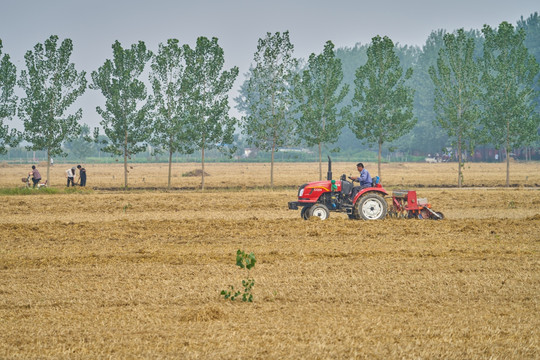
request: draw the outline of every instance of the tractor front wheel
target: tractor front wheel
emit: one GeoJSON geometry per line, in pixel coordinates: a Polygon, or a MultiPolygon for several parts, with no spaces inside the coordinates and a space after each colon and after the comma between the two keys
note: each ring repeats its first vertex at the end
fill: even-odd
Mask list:
{"type": "Polygon", "coordinates": [[[316,204],[312,206],[311,206],[307,212],[309,217],[315,216],[321,219],[321,220],[325,220],[329,217],[330,213],[328,208],[325,205],[321,204],[316,204]]]}
{"type": "Polygon", "coordinates": [[[364,220],[375,220],[384,219],[387,214],[387,209],[388,205],[384,198],[377,194],[373,193],[368,193],[360,198],[357,202],[355,208],[355,212],[358,216],[364,220]]]}
{"type": "Polygon", "coordinates": [[[304,206],[301,211],[301,218],[305,220],[308,220],[309,216],[309,212],[310,206],[304,206]]]}

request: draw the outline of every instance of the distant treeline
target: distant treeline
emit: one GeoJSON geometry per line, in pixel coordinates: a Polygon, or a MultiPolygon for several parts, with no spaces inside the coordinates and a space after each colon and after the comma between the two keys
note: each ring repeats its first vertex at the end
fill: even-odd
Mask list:
{"type": "Polygon", "coordinates": [[[106,59],[101,67],[88,74],[69,61],[74,47],[70,39],[61,40],[54,35],[25,54],[25,69],[17,69],[0,47],[0,158],[7,161],[99,161],[123,161],[127,186],[127,161],[202,161],[203,171],[205,161],[299,161],[320,160],[328,153],[338,160],[415,161],[427,156],[477,160],[499,160],[510,155],[524,154],[525,159],[534,159],[540,146],[538,133],[540,101],[539,69],[540,57],[540,20],[537,12],[513,25],[503,22],[495,29],[433,30],[423,47],[394,44],[388,37],[375,36],[371,43],[336,49],[329,40],[320,54],[313,54],[307,59],[295,59],[288,32],[271,34],[259,40],[253,61],[233,105],[243,114],[241,120],[230,117],[229,93],[238,74],[238,68],[224,69],[224,52],[216,38],[199,37],[194,48],[170,38],[154,53],[141,41],[126,48],[115,41],[111,59],[106,59]],[[101,92],[106,106],[96,108],[102,119],[100,127],[93,130],[83,124],[82,109],[73,111],[72,106],[88,89],[101,92]],[[24,132],[8,129],[8,121],[16,117],[24,122],[24,132]],[[511,93],[500,94],[501,84],[512,84],[511,93]],[[15,94],[17,85],[25,95],[20,100],[15,94]],[[141,77],[149,71],[149,79],[141,77]]]}

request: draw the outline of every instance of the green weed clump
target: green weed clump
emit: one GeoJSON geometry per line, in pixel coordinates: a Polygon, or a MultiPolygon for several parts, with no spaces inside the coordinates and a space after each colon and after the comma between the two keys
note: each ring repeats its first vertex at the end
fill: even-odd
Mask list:
{"type": "Polygon", "coordinates": [[[251,291],[255,283],[254,279],[250,277],[249,270],[255,266],[256,260],[255,255],[252,253],[247,254],[243,251],[239,250],[238,249],[236,259],[236,265],[243,269],[245,268],[247,272],[246,279],[243,279],[242,282],[243,291],[239,290],[235,290],[234,285],[229,285],[229,290],[222,290],[220,294],[222,296],[226,299],[234,300],[241,295],[242,302],[253,302],[253,296],[251,291]]]}
{"type": "Polygon", "coordinates": [[[32,195],[51,194],[55,194],[59,193],[59,190],[55,188],[42,187],[40,188],[30,188],[24,187],[26,188],[4,188],[0,189],[0,195],[32,195]]]}

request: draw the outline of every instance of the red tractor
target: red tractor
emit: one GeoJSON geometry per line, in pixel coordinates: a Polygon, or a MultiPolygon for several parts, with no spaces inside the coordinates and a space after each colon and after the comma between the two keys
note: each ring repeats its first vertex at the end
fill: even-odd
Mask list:
{"type": "Polygon", "coordinates": [[[353,191],[353,182],[347,180],[347,176],[344,174],[337,180],[332,180],[331,161],[330,157],[328,157],[328,167],[327,180],[309,183],[303,185],[299,187],[298,196],[298,201],[288,202],[288,208],[292,210],[296,210],[301,207],[301,217],[306,220],[312,216],[316,216],[323,220],[327,219],[331,211],[345,213],[352,219],[375,220],[386,218],[388,206],[384,196],[389,195],[379,182],[378,176],[371,187],[363,188],[352,198],[351,195],[353,191]]]}

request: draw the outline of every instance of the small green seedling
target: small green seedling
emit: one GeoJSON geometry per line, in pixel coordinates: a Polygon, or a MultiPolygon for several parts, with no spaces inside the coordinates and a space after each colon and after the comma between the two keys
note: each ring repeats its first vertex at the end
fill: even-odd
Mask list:
{"type": "Polygon", "coordinates": [[[129,203],[126,205],[124,205],[123,210],[124,214],[125,213],[128,211],[126,210],[130,208],[133,206],[129,203]]]}
{"type": "Polygon", "coordinates": [[[220,294],[226,299],[234,300],[241,295],[242,301],[247,302],[253,302],[253,296],[251,291],[255,283],[254,279],[249,276],[249,270],[255,266],[256,260],[255,255],[252,253],[247,254],[243,251],[239,250],[238,249],[236,259],[236,265],[243,269],[245,268],[247,271],[247,279],[242,280],[243,292],[239,290],[235,290],[233,285],[229,285],[229,290],[222,290],[220,294]]]}

